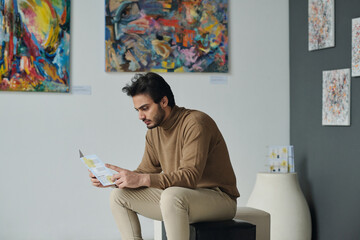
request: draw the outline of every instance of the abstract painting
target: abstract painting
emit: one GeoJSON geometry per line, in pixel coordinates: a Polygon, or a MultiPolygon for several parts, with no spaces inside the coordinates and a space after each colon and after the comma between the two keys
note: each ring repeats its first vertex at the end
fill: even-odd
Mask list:
{"type": "Polygon", "coordinates": [[[352,19],[352,75],[353,77],[360,76],[360,18],[355,18],[357,19],[352,19]]]}
{"type": "Polygon", "coordinates": [[[69,92],[70,30],[70,0],[0,0],[0,91],[22,91],[45,92],[69,92]]]}
{"type": "Polygon", "coordinates": [[[323,95],[322,99],[323,103],[322,110],[322,125],[341,125],[346,126],[350,125],[350,69],[341,69],[339,70],[323,71],[323,95]]]}
{"type": "Polygon", "coordinates": [[[105,0],[105,13],[106,17],[105,40],[105,67],[107,72],[134,72],[143,71],[166,72],[228,72],[228,0],[198,0],[194,1],[182,0],[105,0]]]}
{"type": "Polygon", "coordinates": [[[326,48],[333,47],[335,46],[334,31],[335,33],[334,20],[334,0],[309,0],[308,5],[308,33],[309,41],[308,45],[309,51],[311,51],[326,48]]]}

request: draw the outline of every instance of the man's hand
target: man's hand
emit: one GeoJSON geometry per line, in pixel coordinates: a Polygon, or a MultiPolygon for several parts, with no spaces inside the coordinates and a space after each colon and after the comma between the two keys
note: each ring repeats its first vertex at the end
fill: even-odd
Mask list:
{"type": "Polygon", "coordinates": [[[111,187],[109,186],[103,186],[99,180],[92,174],[90,170],[88,170],[89,172],[89,176],[91,180],[93,186],[100,187],[98,188],[102,188],[111,187]]]}
{"type": "Polygon", "coordinates": [[[114,183],[115,181],[116,186],[120,188],[136,188],[144,186],[150,187],[150,175],[146,174],[141,174],[118,167],[110,164],[106,164],[106,168],[107,167],[119,173],[113,175],[112,180],[114,183]]]}

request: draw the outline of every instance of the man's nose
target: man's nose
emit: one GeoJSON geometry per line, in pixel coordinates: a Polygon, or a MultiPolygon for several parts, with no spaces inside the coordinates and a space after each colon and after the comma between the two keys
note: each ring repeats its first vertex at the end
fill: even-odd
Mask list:
{"type": "Polygon", "coordinates": [[[139,119],[142,120],[146,119],[145,114],[141,111],[139,111],[139,119]]]}

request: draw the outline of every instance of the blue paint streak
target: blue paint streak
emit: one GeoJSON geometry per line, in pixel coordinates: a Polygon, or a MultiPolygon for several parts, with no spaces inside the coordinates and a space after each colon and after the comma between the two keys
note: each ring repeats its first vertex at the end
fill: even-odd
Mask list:
{"type": "Polygon", "coordinates": [[[105,40],[110,40],[111,34],[110,30],[106,27],[105,30],[105,40]]]}
{"type": "Polygon", "coordinates": [[[13,0],[14,6],[14,11],[15,15],[14,13],[15,17],[17,13],[18,15],[18,5],[17,0],[13,0]]]}

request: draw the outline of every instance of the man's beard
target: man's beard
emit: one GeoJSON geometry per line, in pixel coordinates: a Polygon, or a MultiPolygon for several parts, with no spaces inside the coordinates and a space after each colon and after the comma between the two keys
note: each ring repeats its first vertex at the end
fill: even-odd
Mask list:
{"type": "Polygon", "coordinates": [[[151,126],[147,126],[148,129],[152,129],[158,127],[163,121],[165,116],[165,112],[160,106],[160,104],[158,104],[158,111],[156,115],[154,117],[153,121],[153,125],[151,126]]]}

